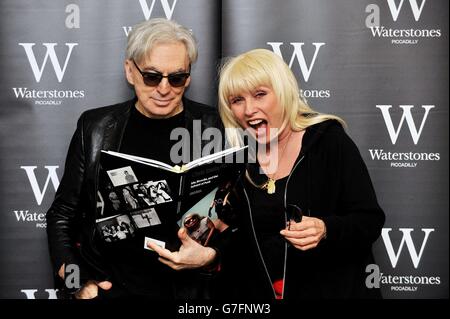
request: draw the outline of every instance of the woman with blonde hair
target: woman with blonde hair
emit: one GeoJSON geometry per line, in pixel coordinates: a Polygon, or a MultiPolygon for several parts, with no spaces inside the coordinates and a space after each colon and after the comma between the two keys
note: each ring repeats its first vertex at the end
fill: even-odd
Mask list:
{"type": "Polygon", "coordinates": [[[378,203],[367,169],[356,146],[344,130],[344,121],[337,116],[319,113],[311,109],[301,97],[299,87],[293,73],[281,58],[269,50],[255,49],[244,53],[227,61],[221,69],[219,88],[219,111],[226,130],[227,140],[233,147],[244,143],[243,133],[249,135],[257,145],[256,162],[248,165],[246,177],[230,201],[239,221],[235,226],[236,246],[222,255],[224,282],[235,282],[233,292],[238,296],[250,298],[368,298],[380,296],[379,289],[369,289],[366,284],[366,266],[374,263],[371,247],[373,242],[379,237],[384,221],[384,214],[378,203]]]}

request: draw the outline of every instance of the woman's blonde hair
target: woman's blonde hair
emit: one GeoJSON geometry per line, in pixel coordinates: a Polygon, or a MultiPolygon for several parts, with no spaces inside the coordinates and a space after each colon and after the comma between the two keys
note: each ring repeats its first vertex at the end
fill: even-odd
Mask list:
{"type": "Polygon", "coordinates": [[[293,131],[301,131],[312,125],[331,119],[337,120],[345,127],[345,122],[337,116],[315,112],[304,100],[301,96],[298,83],[293,73],[283,59],[271,51],[266,49],[254,49],[227,60],[221,68],[220,72],[219,89],[218,95],[219,103],[219,112],[225,128],[228,142],[233,146],[240,146],[243,144],[242,137],[236,129],[240,127],[233,114],[230,107],[230,97],[236,96],[245,92],[253,93],[259,86],[266,86],[271,88],[277,97],[278,103],[282,109],[283,123],[283,127],[289,125],[293,131]]]}

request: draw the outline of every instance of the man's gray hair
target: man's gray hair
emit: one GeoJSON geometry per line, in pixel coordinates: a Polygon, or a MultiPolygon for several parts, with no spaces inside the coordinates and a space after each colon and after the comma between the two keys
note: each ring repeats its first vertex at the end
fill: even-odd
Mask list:
{"type": "Polygon", "coordinates": [[[131,60],[132,59],[139,62],[153,49],[155,45],[161,43],[182,42],[186,48],[190,63],[193,64],[197,59],[198,53],[197,42],[191,31],[185,27],[172,20],[168,20],[163,18],[155,18],[140,23],[132,27],[132,31],[129,33],[126,54],[126,58],[131,60]]]}

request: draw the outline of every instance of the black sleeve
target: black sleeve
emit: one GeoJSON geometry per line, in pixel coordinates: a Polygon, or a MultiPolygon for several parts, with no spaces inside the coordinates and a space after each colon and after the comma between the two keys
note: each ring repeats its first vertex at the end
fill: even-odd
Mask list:
{"type": "Polygon", "coordinates": [[[47,232],[50,254],[54,270],[56,275],[62,264],[73,264],[80,265],[80,261],[77,256],[76,239],[74,232],[77,222],[80,218],[81,212],[80,208],[82,187],[85,177],[85,159],[83,135],[83,114],[78,121],[76,130],[71,140],[66,159],[64,173],[57,191],[53,202],[46,215],[47,223],[47,232]]]}
{"type": "Polygon", "coordinates": [[[336,215],[328,216],[323,217],[327,229],[326,242],[349,247],[366,247],[371,244],[380,236],[381,230],[385,220],[385,216],[377,201],[376,195],[366,166],[357,147],[347,134],[343,130],[336,147],[338,151],[336,155],[340,179],[339,185],[340,187],[339,194],[338,211],[336,215]]]}

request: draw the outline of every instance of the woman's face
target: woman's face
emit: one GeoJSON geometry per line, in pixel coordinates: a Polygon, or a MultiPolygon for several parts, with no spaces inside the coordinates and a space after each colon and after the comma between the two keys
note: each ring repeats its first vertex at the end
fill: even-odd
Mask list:
{"type": "Polygon", "coordinates": [[[246,130],[261,144],[269,143],[272,138],[277,136],[278,132],[282,127],[283,122],[282,111],[281,107],[274,92],[270,87],[264,86],[260,86],[251,92],[241,92],[243,93],[228,98],[231,110],[235,118],[241,127],[246,130]]]}

